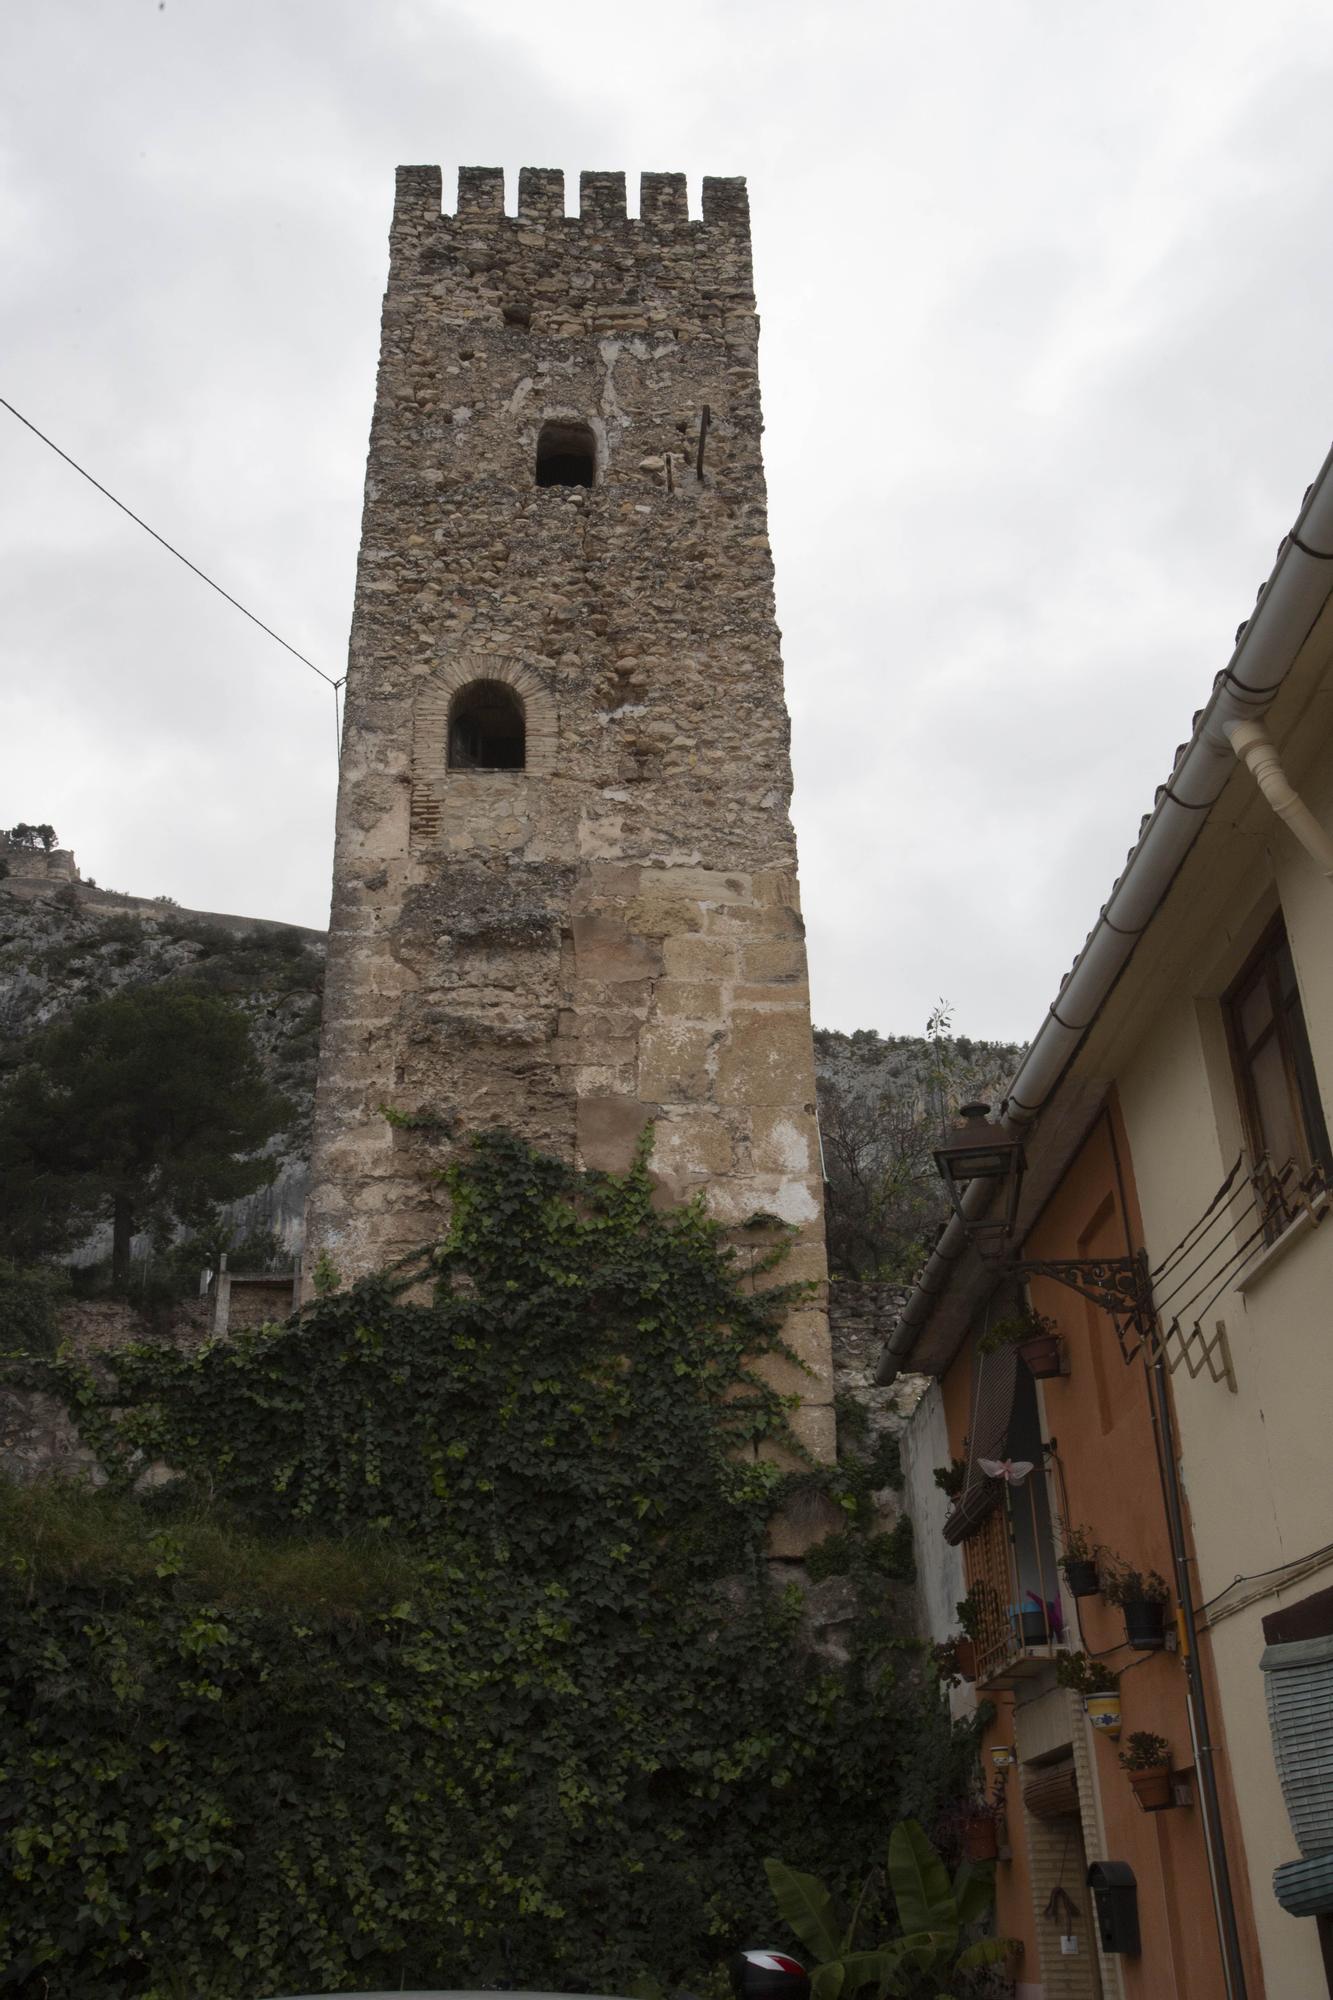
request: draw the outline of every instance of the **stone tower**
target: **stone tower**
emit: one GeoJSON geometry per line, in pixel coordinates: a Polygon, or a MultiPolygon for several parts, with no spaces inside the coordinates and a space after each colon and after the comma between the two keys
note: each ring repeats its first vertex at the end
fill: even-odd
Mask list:
{"type": "MultiPolygon", "coordinates": [[[[399,169],[351,641],[308,1247],[352,1276],[438,1233],[440,1189],[429,1173],[432,1132],[504,1125],[583,1165],[624,1168],[646,1120],[655,1120],[654,1171],[674,1199],[703,1189],[711,1211],[730,1225],[769,1211],[800,1229],[789,1274],[823,1280],[825,1268],[810,1015],[789,798],[788,734],[766,517],[747,199],[741,180],[704,180],[702,221],[689,220],[684,176],[643,175],[640,219],[627,219],[624,175],[582,174],[578,218],[566,217],[561,173],[524,169],[510,217],[500,170],[462,169],[455,215],[444,215],[438,168],[399,169]],[[426,1122],[390,1124],[384,1106],[426,1122]]],[[[792,1374],[805,1441],[820,1457],[832,1453],[831,1376],[825,1315],[814,1308],[794,1314],[788,1337],[812,1372],[792,1374]]]]}

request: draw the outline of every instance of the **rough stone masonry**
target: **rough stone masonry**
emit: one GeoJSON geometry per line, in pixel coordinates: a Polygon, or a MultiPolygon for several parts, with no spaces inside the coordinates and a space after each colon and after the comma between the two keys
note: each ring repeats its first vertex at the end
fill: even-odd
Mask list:
{"type": "MultiPolygon", "coordinates": [[[[826,1275],[810,1016],[790,798],[789,737],[768,542],[747,199],[742,180],[705,179],[702,220],[689,219],[684,176],[644,174],[639,220],[627,219],[624,175],[582,174],[577,217],[566,217],[561,173],[524,169],[515,216],[506,215],[501,171],[462,169],[455,215],[444,215],[438,168],[399,169],[351,643],[307,1253],[352,1276],[439,1232],[441,1191],[429,1172],[432,1136],[501,1125],[586,1166],[623,1169],[647,1120],[655,1123],[652,1169],[672,1200],[700,1191],[728,1227],[766,1211],[800,1231],[788,1272],[823,1283],[826,1275]]],[[[785,1368],[805,1443],[821,1458],[833,1454],[831,1363],[822,1289],[787,1334],[809,1373],[785,1368]]]]}

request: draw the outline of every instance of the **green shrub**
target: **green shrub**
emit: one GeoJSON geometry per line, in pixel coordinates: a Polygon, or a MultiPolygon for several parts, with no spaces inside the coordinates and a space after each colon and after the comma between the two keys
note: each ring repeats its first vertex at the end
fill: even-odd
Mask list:
{"type": "Polygon", "coordinates": [[[765,1554],[769,1519],[797,1480],[769,1454],[793,1455],[784,1402],[749,1366],[773,1347],[792,1288],[756,1289],[698,1206],[659,1214],[643,1162],[626,1177],[584,1175],[492,1136],[451,1173],[452,1232],[434,1256],[317,1299],[293,1320],[186,1354],[149,1344],[105,1360],[99,1377],[66,1357],[47,1366],[114,1479],[101,1494],[36,1492],[0,1506],[0,1675],[10,1719],[0,1801],[13,1889],[0,1912],[0,1988],[121,2000],[491,1983],[625,1993],[641,1975],[706,1985],[729,1950],[766,1926],[765,1852],[799,1852],[848,1892],[895,1811],[930,1814],[958,1783],[959,1742],[875,1626],[854,1629],[845,1665],[804,1645],[800,1594],[775,1583],[765,1554]],[[157,1496],[132,1497],[146,1460],[166,1461],[181,1477],[157,1496]]]}
{"type": "Polygon", "coordinates": [[[25,1266],[0,1257],[0,1352],[49,1353],[54,1349],[57,1329],[56,1313],[59,1303],[71,1293],[69,1276],[62,1268],[46,1266],[25,1266]]]}

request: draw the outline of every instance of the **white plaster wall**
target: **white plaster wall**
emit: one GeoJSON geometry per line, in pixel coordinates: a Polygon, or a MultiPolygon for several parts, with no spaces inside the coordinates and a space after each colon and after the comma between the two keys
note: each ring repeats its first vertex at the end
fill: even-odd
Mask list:
{"type": "MultiPolygon", "coordinates": [[[[1135,1027],[1115,1068],[1149,1254],[1157,1262],[1199,1219],[1241,1148],[1243,1131],[1219,1000],[1279,905],[1290,937],[1325,1114],[1333,1127],[1333,890],[1268,811],[1242,795],[1242,813],[1210,829],[1208,853],[1181,881],[1156,923],[1169,931],[1176,966],[1169,982],[1142,978],[1135,1027]]],[[[1225,1323],[1237,1390],[1178,1368],[1173,1377],[1184,1476],[1198,1555],[1199,1601],[1207,1603],[1241,1576],[1255,1578],[1313,1555],[1333,1539],[1333,1221],[1293,1229],[1260,1271],[1227,1290],[1206,1312],[1205,1331],[1225,1323]]],[[[1305,2000],[1324,1988],[1314,1924],[1287,1916],[1272,1894],[1272,1869],[1297,1855],[1274,1767],[1259,1667],[1263,1615],[1330,1583],[1333,1566],[1268,1592],[1215,1627],[1211,1635],[1228,1757],[1243,1825],[1251,1890],[1270,2000],[1305,2000]]],[[[1333,761],[1327,744],[1312,755],[1307,736],[1301,788],[1326,825],[1333,825],[1333,761]]]]}
{"type": "Polygon", "coordinates": [[[958,1631],[956,1604],[966,1594],[961,1551],[945,1542],[942,1530],[952,1504],[933,1480],[933,1470],[951,1459],[942,1396],[938,1383],[932,1382],[919,1402],[901,1440],[901,1460],[904,1480],[903,1505],[913,1523],[913,1543],[917,1572],[918,1630],[932,1641],[943,1640],[958,1631]]]}

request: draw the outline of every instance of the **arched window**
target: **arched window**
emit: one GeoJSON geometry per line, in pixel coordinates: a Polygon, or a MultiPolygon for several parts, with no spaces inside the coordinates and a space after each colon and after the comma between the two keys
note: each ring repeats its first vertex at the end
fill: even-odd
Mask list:
{"type": "Polygon", "coordinates": [[[538,437],[536,461],[536,483],[539,487],[562,486],[592,487],[595,483],[596,463],[596,442],[591,428],[586,423],[567,421],[549,421],[543,425],[538,437]]]}
{"type": "Polygon", "coordinates": [[[525,763],[525,720],[523,702],[505,682],[481,678],[458,691],[450,708],[448,733],[448,768],[455,769],[523,770],[525,763]]]}

